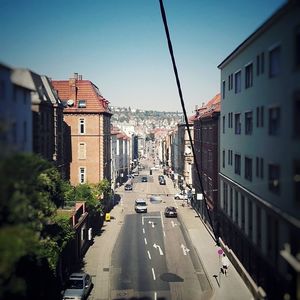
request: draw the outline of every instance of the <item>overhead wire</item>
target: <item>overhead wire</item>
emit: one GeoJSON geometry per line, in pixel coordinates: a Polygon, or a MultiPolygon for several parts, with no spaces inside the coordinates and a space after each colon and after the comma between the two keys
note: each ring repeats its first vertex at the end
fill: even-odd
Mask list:
{"type": "Polygon", "coordinates": [[[186,112],[184,100],[177,68],[174,54],[171,40],[168,25],[165,11],[163,3],[163,0],[159,0],[161,14],[165,30],[168,46],[169,51],[171,58],[175,77],[181,104],[184,116],[185,122],[185,126],[186,126],[192,151],[193,156],[199,182],[201,191],[203,196],[203,202],[204,200],[206,210],[209,220],[213,233],[216,244],[219,245],[219,239],[216,234],[215,228],[211,218],[210,212],[208,208],[207,200],[206,195],[204,191],[202,180],[195,152],[195,150],[190,130],[188,117],[186,112]]]}

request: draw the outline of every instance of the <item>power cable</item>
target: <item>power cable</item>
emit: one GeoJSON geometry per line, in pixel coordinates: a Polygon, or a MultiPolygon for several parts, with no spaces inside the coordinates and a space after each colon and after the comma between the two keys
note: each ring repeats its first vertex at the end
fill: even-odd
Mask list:
{"type": "Polygon", "coordinates": [[[214,225],[211,218],[210,212],[208,208],[206,197],[203,186],[202,181],[196,156],[193,141],[192,143],[192,138],[189,126],[189,124],[184,101],[180,82],[179,78],[175,59],[173,51],[173,49],[168,27],[167,20],[163,3],[163,0],[159,0],[160,4],[160,8],[163,22],[167,39],[168,46],[171,58],[177,86],[180,99],[183,112],[185,120],[185,124],[187,129],[188,134],[190,143],[192,150],[194,161],[196,168],[198,178],[205,205],[206,211],[208,215],[211,226],[213,231],[214,237],[214,239],[217,245],[219,245],[219,240],[216,234],[215,230],[214,225]]]}

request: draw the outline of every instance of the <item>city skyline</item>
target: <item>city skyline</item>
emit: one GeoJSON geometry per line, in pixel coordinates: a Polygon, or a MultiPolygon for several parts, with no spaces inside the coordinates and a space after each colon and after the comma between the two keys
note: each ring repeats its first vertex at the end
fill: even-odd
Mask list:
{"type": "MultiPolygon", "coordinates": [[[[53,2],[49,3],[37,1],[24,2],[18,1],[0,1],[2,36],[3,42],[0,61],[13,67],[28,68],[35,72],[46,75],[56,80],[68,79],[75,72],[83,75],[83,79],[88,79],[98,86],[101,93],[110,101],[110,105],[162,111],[181,111],[180,103],[159,8],[159,1],[130,1],[95,2],[89,1],[83,4],[78,1],[53,2]]],[[[216,66],[223,60],[286,1],[280,0],[262,3],[258,1],[244,2],[235,1],[221,5],[221,2],[195,1],[186,2],[178,1],[164,1],[169,27],[183,92],[187,113],[191,114],[196,106],[208,101],[220,90],[220,72],[216,66]]]]}

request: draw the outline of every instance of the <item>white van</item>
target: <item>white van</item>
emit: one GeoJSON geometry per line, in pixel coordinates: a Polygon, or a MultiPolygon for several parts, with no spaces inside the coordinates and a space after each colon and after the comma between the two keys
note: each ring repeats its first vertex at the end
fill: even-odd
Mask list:
{"type": "Polygon", "coordinates": [[[145,212],[146,214],[147,210],[147,204],[145,200],[141,199],[137,199],[136,201],[135,199],[135,210],[137,213],[140,212],[145,212]]]}

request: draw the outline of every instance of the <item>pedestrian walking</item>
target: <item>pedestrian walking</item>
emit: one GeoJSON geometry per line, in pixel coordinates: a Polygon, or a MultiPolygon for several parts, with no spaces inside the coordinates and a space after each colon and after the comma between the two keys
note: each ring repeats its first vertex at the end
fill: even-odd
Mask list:
{"type": "Polygon", "coordinates": [[[230,262],[228,258],[225,254],[224,252],[221,260],[222,264],[222,270],[221,268],[222,273],[226,274],[224,275],[227,276],[228,269],[230,264],[230,262]]]}

